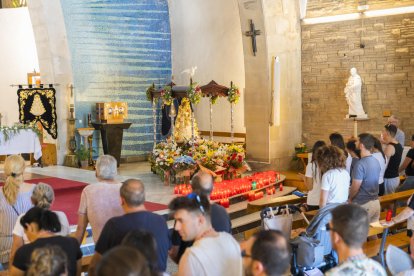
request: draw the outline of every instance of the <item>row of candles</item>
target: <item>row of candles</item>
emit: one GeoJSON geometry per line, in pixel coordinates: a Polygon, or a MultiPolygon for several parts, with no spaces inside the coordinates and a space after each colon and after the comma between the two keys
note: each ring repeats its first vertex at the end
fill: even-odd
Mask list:
{"type": "MultiPolygon", "coordinates": [[[[230,204],[229,201],[229,197],[263,188],[274,183],[280,179],[280,174],[274,171],[267,171],[254,174],[243,178],[231,180],[227,180],[220,182],[214,183],[214,187],[210,196],[210,200],[217,200],[223,207],[228,208],[230,204]]],[[[174,187],[174,194],[186,196],[192,192],[191,184],[179,184],[174,187]]],[[[248,201],[256,200],[264,197],[263,191],[258,192],[251,192],[245,195],[248,201]]],[[[275,193],[276,191],[275,187],[270,187],[266,189],[266,194],[271,195],[275,193]]],[[[278,189],[283,190],[282,183],[278,189]]]]}

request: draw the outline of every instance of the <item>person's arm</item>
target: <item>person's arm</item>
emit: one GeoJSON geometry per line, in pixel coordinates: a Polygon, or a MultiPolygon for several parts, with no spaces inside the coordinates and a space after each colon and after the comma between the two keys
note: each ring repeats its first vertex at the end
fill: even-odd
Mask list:
{"type": "Polygon", "coordinates": [[[395,154],[395,148],[393,146],[389,145],[387,145],[384,150],[384,154],[389,158],[395,154]]]}
{"type": "Polygon", "coordinates": [[[406,207],[398,215],[391,219],[391,221],[387,221],[381,222],[382,225],[390,227],[391,226],[395,224],[397,224],[406,220],[411,216],[414,215],[414,210],[409,207],[406,207]]]}
{"type": "Polygon", "coordinates": [[[399,173],[400,173],[406,169],[412,160],[411,158],[407,157],[404,160],[404,161],[399,168],[399,173]]]}
{"type": "Polygon", "coordinates": [[[329,191],[321,189],[320,200],[319,205],[320,209],[326,206],[329,194],[329,191]]]}
{"type": "Polygon", "coordinates": [[[78,261],[77,259],[76,268],[76,275],[79,276],[81,275],[82,271],[82,263],[80,258],[78,261]]]}
{"type": "Polygon", "coordinates": [[[73,237],[77,239],[80,245],[81,243],[82,245],[83,236],[84,238],[85,233],[88,223],[88,218],[86,214],[79,214],[78,219],[78,223],[76,231],[73,235],[73,237]]]}
{"type": "Polygon", "coordinates": [[[19,236],[15,234],[13,234],[13,241],[10,253],[9,260],[9,264],[13,264],[14,256],[16,252],[24,243],[23,237],[19,236]]]}
{"type": "Polygon", "coordinates": [[[11,268],[9,274],[11,276],[23,276],[25,275],[25,271],[23,271],[19,269],[14,266],[11,266],[11,268]]]}
{"type": "Polygon", "coordinates": [[[183,254],[179,263],[178,270],[176,276],[190,276],[197,275],[197,268],[201,266],[201,265],[196,258],[192,258],[188,252],[187,250],[187,252],[183,254]]]}
{"type": "Polygon", "coordinates": [[[349,201],[352,202],[352,200],[357,194],[359,190],[362,183],[362,180],[353,179],[352,182],[352,184],[350,188],[349,195],[349,201]]]}
{"type": "Polygon", "coordinates": [[[309,191],[313,189],[313,179],[312,177],[308,177],[300,173],[299,174],[302,178],[304,182],[305,186],[309,191]]]}
{"type": "Polygon", "coordinates": [[[96,267],[100,260],[101,260],[102,256],[101,254],[95,251],[95,252],[90,262],[88,270],[88,275],[92,275],[91,276],[95,275],[95,271],[96,267]]]}

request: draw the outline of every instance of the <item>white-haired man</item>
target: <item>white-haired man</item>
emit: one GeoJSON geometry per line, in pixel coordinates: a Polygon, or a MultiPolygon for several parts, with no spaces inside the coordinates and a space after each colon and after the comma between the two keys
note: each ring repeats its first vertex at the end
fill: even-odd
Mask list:
{"type": "Polygon", "coordinates": [[[405,142],[405,134],[399,127],[399,120],[395,115],[391,115],[388,119],[388,123],[393,125],[397,127],[397,132],[395,136],[395,138],[404,148],[405,142]]]}
{"type": "Polygon", "coordinates": [[[105,224],[112,217],[123,215],[124,213],[120,204],[119,194],[121,183],[115,179],[117,175],[117,162],[115,158],[109,155],[102,155],[97,159],[96,166],[96,177],[99,182],[86,186],[82,192],[78,212],[78,223],[75,238],[81,243],[85,233],[88,222],[91,226],[93,239],[96,243],[105,224]]]}

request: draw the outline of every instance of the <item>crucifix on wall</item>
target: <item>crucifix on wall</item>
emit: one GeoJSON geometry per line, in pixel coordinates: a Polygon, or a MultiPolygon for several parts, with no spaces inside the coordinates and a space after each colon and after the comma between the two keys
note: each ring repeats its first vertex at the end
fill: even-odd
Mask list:
{"type": "Polygon", "coordinates": [[[245,32],[246,37],[247,36],[250,36],[252,39],[252,47],[254,56],[256,56],[257,48],[256,40],[256,36],[260,35],[261,33],[261,31],[255,29],[255,24],[254,26],[253,20],[250,19],[250,30],[245,32]]]}

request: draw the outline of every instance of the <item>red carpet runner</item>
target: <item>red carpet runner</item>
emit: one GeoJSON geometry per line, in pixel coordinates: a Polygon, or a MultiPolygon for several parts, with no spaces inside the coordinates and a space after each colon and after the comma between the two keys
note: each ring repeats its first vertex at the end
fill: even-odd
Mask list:
{"type": "MultiPolygon", "coordinates": [[[[89,184],[82,182],[69,180],[60,178],[52,177],[48,177],[44,178],[27,180],[24,182],[36,184],[42,182],[48,184],[53,187],[55,194],[55,200],[52,206],[52,210],[57,210],[65,212],[71,225],[76,224],[78,217],[77,212],[79,205],[82,189],[89,184]]],[[[147,210],[154,211],[163,210],[167,208],[167,205],[150,202],[146,201],[144,204],[147,210]]],[[[4,185],[0,182],[0,186],[4,185]]]]}

